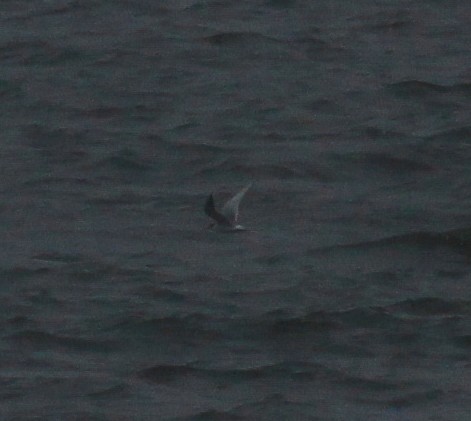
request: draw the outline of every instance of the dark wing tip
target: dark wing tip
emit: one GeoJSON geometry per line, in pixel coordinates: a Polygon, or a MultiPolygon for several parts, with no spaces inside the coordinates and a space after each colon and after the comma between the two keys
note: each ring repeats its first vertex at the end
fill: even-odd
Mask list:
{"type": "Polygon", "coordinates": [[[210,194],[205,204],[204,210],[207,216],[212,217],[214,214],[215,208],[213,196],[214,195],[210,194]]]}
{"type": "Polygon", "coordinates": [[[212,194],[211,193],[205,204],[204,210],[206,214],[207,215],[211,218],[215,220],[218,224],[226,226],[231,226],[230,222],[228,221],[226,217],[218,212],[215,208],[214,199],[212,194]]]}

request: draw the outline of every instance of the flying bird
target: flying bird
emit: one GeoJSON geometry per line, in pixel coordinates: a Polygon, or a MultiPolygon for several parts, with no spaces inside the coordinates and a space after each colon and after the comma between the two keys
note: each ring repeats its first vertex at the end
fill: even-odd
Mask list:
{"type": "Polygon", "coordinates": [[[225,231],[237,231],[246,230],[243,226],[237,224],[239,212],[239,205],[242,199],[251,186],[251,184],[249,184],[236,194],[236,195],[226,202],[221,211],[222,212],[217,211],[215,207],[213,195],[210,194],[206,202],[204,210],[207,215],[216,222],[210,225],[210,229],[216,226],[225,231]]]}

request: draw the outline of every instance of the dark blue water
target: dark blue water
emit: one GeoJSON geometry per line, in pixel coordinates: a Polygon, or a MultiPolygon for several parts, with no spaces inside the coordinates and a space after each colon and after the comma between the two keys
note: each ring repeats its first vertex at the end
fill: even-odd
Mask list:
{"type": "Polygon", "coordinates": [[[107,420],[468,420],[471,409],[471,134],[470,7],[467,2],[393,0],[389,2],[273,0],[257,1],[3,1],[0,5],[0,327],[0,412],[2,420],[107,420]],[[254,183],[241,205],[241,221],[250,231],[226,234],[210,231],[203,210],[206,197],[213,191],[218,206],[250,181],[254,183]]]}

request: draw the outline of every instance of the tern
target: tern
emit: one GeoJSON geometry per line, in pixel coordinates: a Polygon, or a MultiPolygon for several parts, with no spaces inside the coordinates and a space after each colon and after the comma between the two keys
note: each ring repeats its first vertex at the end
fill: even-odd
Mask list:
{"type": "Polygon", "coordinates": [[[246,229],[242,225],[237,224],[239,212],[239,205],[242,199],[251,186],[251,184],[249,184],[240,191],[233,197],[227,201],[220,212],[216,210],[214,202],[213,194],[210,194],[206,202],[204,210],[206,214],[216,222],[211,224],[209,228],[216,226],[224,231],[242,231],[246,229]]]}

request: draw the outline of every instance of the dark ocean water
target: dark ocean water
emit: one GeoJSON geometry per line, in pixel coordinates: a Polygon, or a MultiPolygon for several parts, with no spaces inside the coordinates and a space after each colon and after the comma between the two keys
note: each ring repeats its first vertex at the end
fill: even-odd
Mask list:
{"type": "Polygon", "coordinates": [[[471,60],[470,5],[468,1],[280,0],[247,1],[3,0],[0,4],[0,231],[0,420],[179,420],[468,420],[471,409],[471,60]],[[252,230],[234,235],[211,232],[203,209],[206,196],[213,191],[218,205],[249,182],[254,184],[241,205],[241,223],[252,230]]]}

